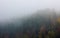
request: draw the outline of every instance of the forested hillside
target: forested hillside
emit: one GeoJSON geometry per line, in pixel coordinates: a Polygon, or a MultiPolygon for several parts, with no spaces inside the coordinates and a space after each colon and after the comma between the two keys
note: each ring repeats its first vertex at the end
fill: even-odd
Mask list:
{"type": "Polygon", "coordinates": [[[2,27],[4,28],[0,28],[1,31],[2,29],[2,32],[17,32],[22,31],[20,32],[24,31],[23,32],[28,30],[32,31],[33,29],[38,30],[39,30],[42,25],[45,25],[48,29],[50,24],[50,20],[49,15],[51,14],[48,14],[52,11],[46,10],[41,10],[43,11],[38,11],[34,14],[30,15],[32,16],[24,17],[22,18],[17,20],[17,19],[13,22],[4,24],[0,24],[0,25],[4,25],[0,27],[2,27]],[[5,27],[3,27],[3,26],[4,26],[5,27]]]}

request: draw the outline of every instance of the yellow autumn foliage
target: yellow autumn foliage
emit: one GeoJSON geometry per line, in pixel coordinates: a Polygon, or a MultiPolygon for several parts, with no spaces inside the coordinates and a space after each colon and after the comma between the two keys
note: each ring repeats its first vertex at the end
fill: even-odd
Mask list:
{"type": "Polygon", "coordinates": [[[59,22],[60,24],[60,18],[57,18],[57,22],[59,22]]]}

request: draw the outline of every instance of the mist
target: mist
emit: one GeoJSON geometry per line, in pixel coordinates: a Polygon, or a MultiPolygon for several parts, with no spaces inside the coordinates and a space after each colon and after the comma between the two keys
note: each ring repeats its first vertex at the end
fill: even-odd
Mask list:
{"type": "Polygon", "coordinates": [[[57,11],[59,11],[60,9],[60,0],[0,0],[0,21],[11,20],[9,19],[15,18],[13,19],[17,18],[20,18],[26,16],[28,16],[34,13],[38,10],[45,9],[46,8],[53,9],[53,8],[57,11]]]}
{"type": "Polygon", "coordinates": [[[35,38],[35,37],[39,38],[37,37],[42,38],[39,36],[43,36],[44,38],[48,37],[46,38],[51,38],[50,35],[52,35],[52,37],[57,37],[55,38],[60,37],[60,0],[0,0],[0,38],[35,38]]]}

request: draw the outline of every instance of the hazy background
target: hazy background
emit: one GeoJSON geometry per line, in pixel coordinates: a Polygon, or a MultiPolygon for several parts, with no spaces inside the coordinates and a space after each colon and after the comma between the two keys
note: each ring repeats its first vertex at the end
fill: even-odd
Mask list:
{"type": "Polygon", "coordinates": [[[7,20],[8,21],[13,18],[15,19],[19,17],[20,18],[21,17],[28,16],[33,13],[37,11],[38,10],[48,8],[53,9],[53,8],[57,11],[59,11],[60,9],[60,0],[0,0],[0,21],[6,21],[7,20]]]}
{"type": "MultiPolygon", "coordinates": [[[[34,31],[38,30],[39,31],[41,26],[44,25],[45,25],[46,29],[49,30],[50,28],[51,23],[52,24],[54,25],[58,22],[55,21],[60,17],[60,13],[59,15],[57,15],[60,11],[60,1],[58,0],[0,0],[0,33],[8,33],[6,32],[13,34],[11,33],[16,33],[20,32],[23,33],[24,31],[24,33],[28,31],[29,30],[31,32],[33,32],[34,29],[34,31]],[[57,19],[57,17],[58,17],[58,18],[57,19]]],[[[54,28],[55,28],[56,27],[54,27],[54,28]]]]}

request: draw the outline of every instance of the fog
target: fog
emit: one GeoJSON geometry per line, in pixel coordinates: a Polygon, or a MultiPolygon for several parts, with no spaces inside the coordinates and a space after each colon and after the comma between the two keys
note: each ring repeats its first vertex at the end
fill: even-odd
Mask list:
{"type": "Polygon", "coordinates": [[[58,11],[60,10],[60,0],[0,0],[0,21],[4,21],[9,20],[13,18],[15,19],[16,18],[20,18],[26,16],[28,16],[32,14],[38,10],[49,8],[52,9],[54,8],[57,12],[58,11]]]}
{"type": "MultiPolygon", "coordinates": [[[[24,34],[28,34],[29,36],[27,38],[31,36],[32,38],[35,38],[34,36],[35,36],[36,31],[40,33],[40,30],[41,32],[45,33],[45,32],[43,32],[44,30],[48,31],[48,33],[51,31],[51,28],[54,32],[55,33],[55,31],[57,32],[58,29],[60,29],[59,25],[60,25],[60,14],[59,13],[60,12],[60,3],[59,2],[60,2],[60,0],[0,0],[0,37],[5,37],[6,38],[5,35],[6,32],[8,34],[8,37],[7,38],[9,37],[9,38],[13,38],[14,37],[15,38],[16,35],[17,33],[17,37],[16,38],[20,38],[20,36],[21,36],[20,31],[22,33],[22,38],[26,38],[24,37],[25,35],[24,34]],[[41,27],[43,27],[43,31],[41,31],[41,27]],[[56,28],[58,28],[56,31],[56,28]],[[59,14],[58,16],[57,14],[59,14]],[[46,28],[45,30],[44,28],[46,28]],[[27,32],[29,32],[27,33],[27,32]],[[30,32],[32,32],[30,33],[30,32]],[[32,36],[32,35],[34,35],[32,36]],[[59,22],[59,23],[58,22],[59,22]],[[29,33],[29,34],[28,34],[29,33]],[[29,35],[30,34],[30,35],[29,35]],[[19,36],[19,37],[18,37],[19,36]]],[[[46,34],[48,38],[49,34],[46,34]]],[[[52,34],[52,35],[55,35],[55,34],[52,34]]],[[[38,34],[40,36],[40,34],[38,34]]],[[[59,31],[60,32],[60,31],[59,31]]],[[[59,34],[59,33],[58,33],[59,34]]],[[[45,35],[45,34],[44,34],[45,35]]],[[[50,37],[49,38],[50,38],[50,37]]]]}

